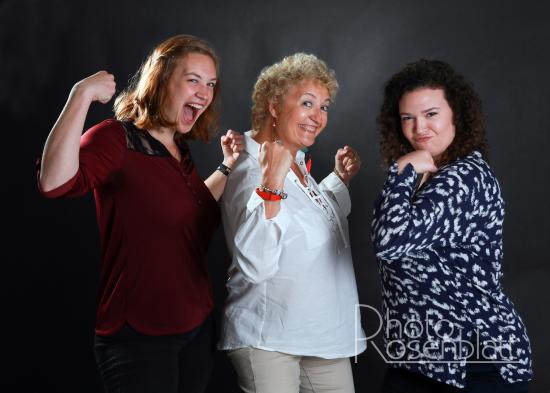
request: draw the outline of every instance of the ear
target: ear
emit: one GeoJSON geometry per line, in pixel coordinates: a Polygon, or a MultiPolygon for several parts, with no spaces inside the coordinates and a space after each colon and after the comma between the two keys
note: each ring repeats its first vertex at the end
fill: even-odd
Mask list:
{"type": "Polygon", "coordinates": [[[270,113],[273,118],[277,118],[278,108],[277,102],[275,101],[270,101],[269,103],[269,107],[268,109],[270,113]]]}

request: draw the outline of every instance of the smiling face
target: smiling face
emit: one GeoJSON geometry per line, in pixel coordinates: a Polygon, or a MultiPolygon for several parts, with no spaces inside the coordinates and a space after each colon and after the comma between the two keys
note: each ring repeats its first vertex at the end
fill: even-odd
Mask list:
{"type": "Polygon", "coordinates": [[[313,145],[315,139],[325,127],[327,122],[330,99],[328,89],[324,86],[314,81],[309,80],[298,83],[289,88],[281,103],[269,105],[271,114],[275,119],[276,124],[275,131],[276,137],[280,139],[287,148],[294,154],[300,149],[313,145]]]}
{"type": "Polygon", "coordinates": [[[167,96],[164,107],[164,113],[167,118],[176,122],[176,130],[181,133],[186,133],[190,131],[198,118],[207,108],[213,100],[214,90],[217,80],[217,76],[215,64],[211,57],[207,55],[196,53],[189,53],[179,60],[170,77],[167,89],[167,96]]]}
{"type": "Polygon", "coordinates": [[[432,157],[436,160],[442,155],[451,144],[455,136],[455,127],[453,121],[453,112],[446,99],[443,89],[420,88],[413,91],[405,93],[399,101],[399,109],[401,121],[401,126],[403,134],[415,150],[425,150],[431,153],[432,157]]]}

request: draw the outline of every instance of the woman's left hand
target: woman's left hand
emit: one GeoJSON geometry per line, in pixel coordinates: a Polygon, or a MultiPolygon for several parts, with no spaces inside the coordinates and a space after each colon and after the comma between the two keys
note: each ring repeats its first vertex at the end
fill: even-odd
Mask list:
{"type": "Polygon", "coordinates": [[[223,160],[223,164],[230,168],[232,168],[239,156],[244,147],[244,139],[243,135],[237,132],[230,129],[225,135],[221,136],[220,142],[224,158],[223,160]]]}
{"type": "Polygon", "coordinates": [[[356,175],[359,170],[361,166],[361,161],[356,151],[347,145],[342,148],[338,149],[335,156],[335,167],[334,171],[344,183],[348,186],[352,178],[356,175]]]}

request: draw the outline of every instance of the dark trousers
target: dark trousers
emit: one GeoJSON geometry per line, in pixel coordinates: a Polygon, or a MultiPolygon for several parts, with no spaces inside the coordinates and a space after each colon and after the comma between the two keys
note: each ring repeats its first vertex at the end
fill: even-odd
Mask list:
{"type": "Polygon", "coordinates": [[[501,377],[499,372],[493,364],[472,364],[467,366],[466,386],[464,390],[431,379],[419,373],[392,367],[388,367],[384,380],[382,388],[382,393],[524,393],[528,392],[528,382],[518,382],[511,384],[505,382],[501,377]]]}
{"type": "Polygon", "coordinates": [[[95,353],[99,371],[107,393],[197,393],[202,392],[206,389],[212,368],[215,345],[213,318],[210,316],[198,327],[192,331],[181,334],[162,336],[149,336],[140,333],[127,324],[113,335],[105,336],[95,335],[95,353]]]}

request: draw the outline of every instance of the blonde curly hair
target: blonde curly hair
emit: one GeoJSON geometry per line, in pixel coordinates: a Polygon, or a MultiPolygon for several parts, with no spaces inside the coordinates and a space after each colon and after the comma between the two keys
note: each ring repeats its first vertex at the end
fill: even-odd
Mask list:
{"type": "Polygon", "coordinates": [[[338,83],[336,79],[334,70],[328,68],[325,62],[319,59],[314,54],[296,53],[295,54],[285,57],[279,62],[264,68],[261,72],[254,86],[252,97],[253,104],[252,109],[252,127],[254,131],[259,131],[265,123],[266,118],[270,116],[269,109],[270,103],[280,103],[285,95],[291,87],[303,81],[315,81],[327,88],[331,101],[333,103],[338,90],[338,83]]]}

